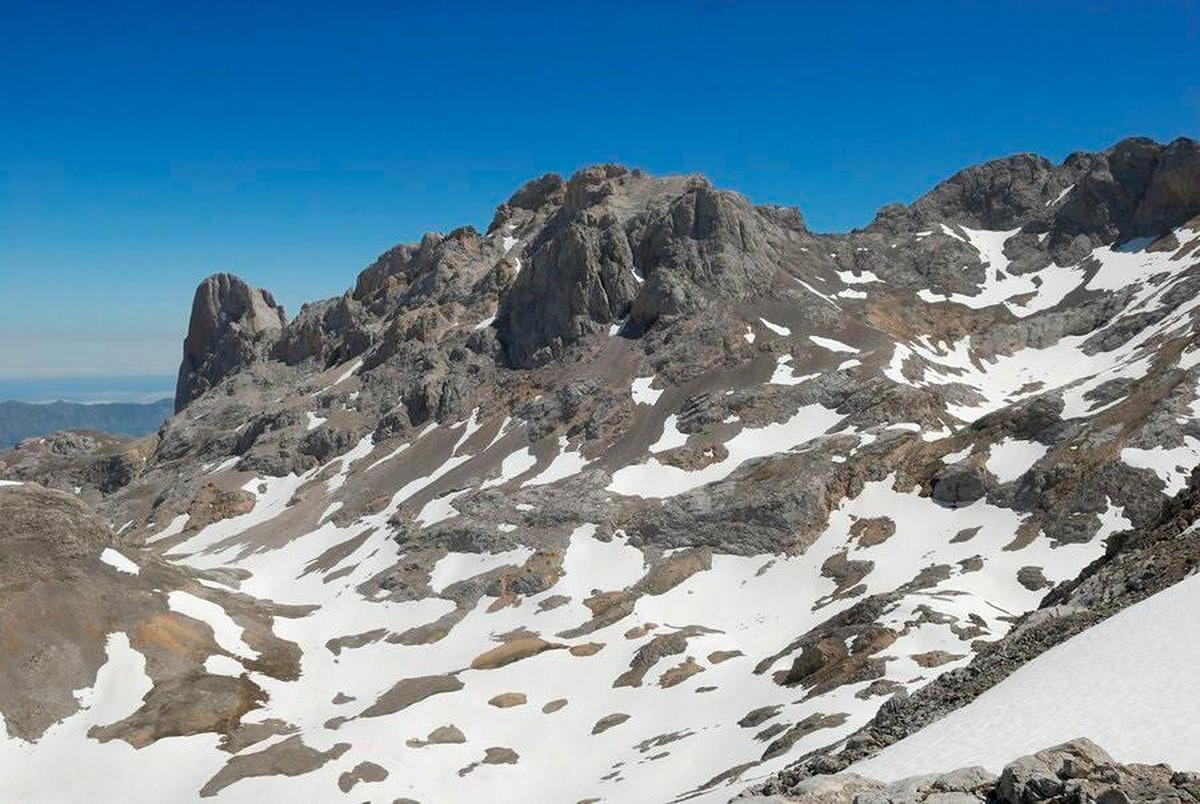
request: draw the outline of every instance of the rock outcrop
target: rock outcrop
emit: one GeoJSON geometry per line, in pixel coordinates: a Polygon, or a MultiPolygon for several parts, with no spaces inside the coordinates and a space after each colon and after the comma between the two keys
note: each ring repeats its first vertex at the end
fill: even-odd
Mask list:
{"type": "Polygon", "coordinates": [[[198,287],[195,294],[176,387],[175,410],[180,411],[196,398],[228,376],[266,353],[281,334],[287,320],[283,308],[277,304],[269,292],[252,287],[238,277],[227,273],[219,273],[206,278],[198,287]]]}
{"type": "Polygon", "coordinates": [[[849,772],[803,779],[791,785],[775,780],[755,791],[766,798],[751,798],[756,800],[802,804],[904,804],[970,804],[975,801],[996,804],[1035,804],[1039,802],[1097,802],[1101,804],[1128,804],[1132,802],[1200,802],[1200,773],[1176,771],[1165,765],[1119,764],[1091,740],[1080,738],[1014,760],[997,776],[980,767],[964,768],[945,773],[916,776],[886,783],[849,772]]]}

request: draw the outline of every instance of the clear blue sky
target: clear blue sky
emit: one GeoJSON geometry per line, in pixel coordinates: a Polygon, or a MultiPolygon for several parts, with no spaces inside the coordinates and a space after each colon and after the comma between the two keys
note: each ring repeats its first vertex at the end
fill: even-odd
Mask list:
{"type": "Polygon", "coordinates": [[[328,12],[318,3],[22,3],[0,0],[0,376],[171,373],[177,365],[192,289],[208,272],[228,268],[273,291],[293,315],[300,302],[337,294],[382,250],[428,231],[487,224],[496,205],[532,176],[614,160],[656,172],[701,172],[757,201],[798,205],[815,230],[842,230],[866,223],[882,203],[910,200],[961,166],[1018,151],[1037,151],[1055,159],[1136,133],[1164,139],[1200,133],[1200,13],[1195,2],[861,3],[678,2],[674,3],[343,3],[328,12]]]}

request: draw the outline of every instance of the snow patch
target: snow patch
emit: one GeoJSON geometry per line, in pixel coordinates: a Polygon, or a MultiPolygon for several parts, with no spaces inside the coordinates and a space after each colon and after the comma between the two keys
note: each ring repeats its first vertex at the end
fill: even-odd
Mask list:
{"type": "Polygon", "coordinates": [[[758,320],[763,324],[763,325],[776,334],[782,336],[790,336],[791,330],[784,326],[776,324],[760,316],[758,320]]]}
{"type": "Polygon", "coordinates": [[[655,389],[651,387],[655,379],[654,375],[643,377],[638,377],[633,380],[631,388],[631,394],[635,404],[646,405],[654,405],[662,394],[663,390],[655,389]]]}
{"type": "Polygon", "coordinates": [[[121,572],[135,575],[139,574],[139,568],[137,564],[113,548],[109,547],[104,549],[100,556],[101,561],[116,569],[121,572]]]}
{"type": "Polygon", "coordinates": [[[1002,483],[1014,481],[1023,475],[1049,451],[1048,447],[1036,442],[1007,437],[992,445],[985,466],[1002,483]]]}

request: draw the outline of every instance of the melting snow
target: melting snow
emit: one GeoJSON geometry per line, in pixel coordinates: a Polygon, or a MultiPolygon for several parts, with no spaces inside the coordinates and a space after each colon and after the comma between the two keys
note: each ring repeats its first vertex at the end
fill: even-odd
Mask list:
{"type": "Polygon", "coordinates": [[[431,571],[430,586],[433,591],[440,594],[451,583],[479,576],[503,566],[521,566],[534,552],[531,548],[521,547],[500,553],[449,553],[437,562],[431,571]]]}
{"type": "Polygon", "coordinates": [[[656,377],[652,376],[638,377],[633,380],[631,388],[632,397],[635,404],[648,405],[654,405],[662,394],[662,390],[655,389],[651,387],[656,377]]]}
{"type": "Polygon", "coordinates": [[[171,610],[205,623],[212,629],[217,644],[230,653],[248,658],[257,658],[258,653],[243,642],[243,629],[226,612],[221,606],[187,592],[173,590],[168,596],[168,604],[171,610]]]}
{"type": "Polygon", "coordinates": [[[689,437],[678,429],[678,415],[672,414],[665,419],[662,436],[648,448],[651,453],[657,453],[683,446],[689,437]]]}
{"type": "Polygon", "coordinates": [[[729,454],[724,459],[692,472],[661,463],[653,457],[645,463],[624,467],[614,472],[608,490],[625,495],[658,498],[673,496],[727,477],[744,461],[787,451],[801,445],[822,434],[843,418],[838,414],[818,404],[804,406],[786,422],[767,425],[759,428],[745,428],[724,444],[729,454]]]}
{"type": "Polygon", "coordinates": [[[1194,614],[1200,607],[1200,577],[1192,576],[1092,627],[1028,662],[967,706],[954,711],[849,770],[885,780],[977,764],[997,773],[1011,759],[1085,734],[1123,762],[1168,763],[1177,768],[1200,768],[1200,722],[1195,703],[1200,697],[1200,622],[1194,614]]]}
{"type": "Polygon", "coordinates": [[[1170,496],[1174,496],[1185,487],[1192,470],[1200,464],[1200,441],[1191,436],[1184,436],[1185,444],[1173,448],[1157,447],[1150,449],[1124,448],[1121,452],[1121,460],[1131,467],[1151,470],[1163,481],[1166,487],[1164,493],[1170,496]]]}
{"type": "Polygon", "coordinates": [[[1036,442],[1007,437],[992,445],[986,463],[986,468],[1003,484],[1017,479],[1027,472],[1031,467],[1047,453],[1049,448],[1036,442]]]}
{"type": "Polygon", "coordinates": [[[792,355],[784,355],[778,358],[777,363],[772,375],[768,381],[769,384],[782,385],[796,385],[819,376],[819,373],[814,373],[802,375],[795,374],[794,369],[790,364],[792,359],[792,355]]]}
{"type": "Polygon", "coordinates": [[[102,552],[100,556],[101,561],[122,572],[135,575],[139,574],[139,570],[138,565],[116,550],[112,548],[105,548],[102,552]]]}
{"type": "Polygon", "coordinates": [[[790,336],[791,330],[784,326],[773,323],[764,318],[759,317],[759,320],[763,325],[776,334],[782,336],[790,336]]]}
{"type": "Polygon", "coordinates": [[[834,339],[814,335],[810,335],[809,340],[820,347],[830,351],[848,353],[858,353],[862,350],[834,339]]]}

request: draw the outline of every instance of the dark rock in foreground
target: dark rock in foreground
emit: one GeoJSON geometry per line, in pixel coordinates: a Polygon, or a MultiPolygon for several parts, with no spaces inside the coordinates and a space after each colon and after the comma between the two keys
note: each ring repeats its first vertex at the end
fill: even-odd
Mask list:
{"type": "Polygon", "coordinates": [[[778,802],[788,801],[812,804],[904,804],[919,802],[942,804],[964,804],[985,801],[995,804],[1032,804],[1036,802],[1097,802],[1101,804],[1127,804],[1131,802],[1200,802],[1200,774],[1173,770],[1165,765],[1119,764],[1093,742],[1083,737],[1014,760],[996,777],[980,767],[968,767],[945,773],[908,777],[888,784],[852,773],[806,778],[790,786],[778,777],[751,793],[778,802]]]}

